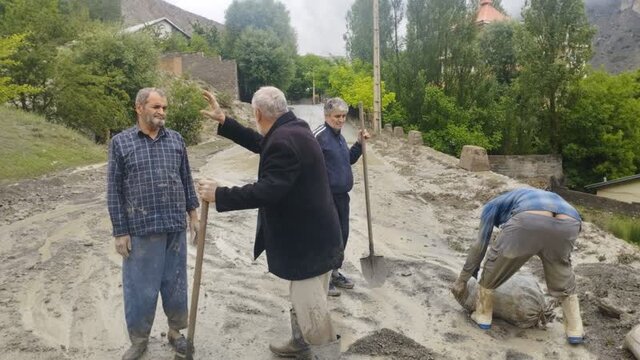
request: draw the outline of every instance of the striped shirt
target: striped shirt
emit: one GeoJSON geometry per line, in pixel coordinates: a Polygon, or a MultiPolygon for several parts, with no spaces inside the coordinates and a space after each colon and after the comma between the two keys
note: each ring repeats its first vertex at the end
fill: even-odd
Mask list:
{"type": "Polygon", "coordinates": [[[520,212],[529,211],[547,211],[557,214],[564,214],[581,221],[579,212],[558,195],[554,193],[538,189],[526,188],[522,188],[507,192],[493,199],[485,204],[481,216],[479,239],[485,244],[489,242],[494,227],[497,227],[505,223],[512,217],[520,212]]]}
{"type": "Polygon", "coordinates": [[[193,183],[184,141],[179,133],[168,129],[160,129],[156,139],[152,139],[141,131],[137,125],[114,136],[109,147],[107,199],[109,212],[113,228],[113,236],[131,235],[140,236],[157,233],[183,231],[186,227],[186,212],[199,206],[193,183]]]}

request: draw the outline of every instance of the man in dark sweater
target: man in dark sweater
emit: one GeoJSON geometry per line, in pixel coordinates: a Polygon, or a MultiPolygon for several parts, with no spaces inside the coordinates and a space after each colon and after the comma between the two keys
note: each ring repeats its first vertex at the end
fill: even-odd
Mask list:
{"type": "MultiPolygon", "coordinates": [[[[362,138],[368,139],[370,134],[365,130],[359,132],[358,139],[354,145],[349,148],[345,139],[341,132],[346,120],[348,109],[347,103],[340,98],[330,98],[326,103],[324,107],[325,123],[314,130],[314,134],[322,150],[327,168],[327,173],[335,207],[339,216],[343,245],[345,250],[349,233],[349,206],[350,198],[348,192],[353,188],[353,176],[351,166],[358,160],[362,153],[362,138]]],[[[340,293],[335,287],[353,289],[354,282],[342,274],[339,270],[343,264],[339,264],[332,272],[328,295],[339,297],[340,293]]]]}
{"type": "Polygon", "coordinates": [[[224,115],[212,94],[205,93],[211,109],[203,111],[204,115],[218,122],[218,134],[228,138],[260,156],[257,182],[240,187],[220,187],[214,180],[200,180],[196,190],[203,200],[215,203],[218,212],[259,208],[254,254],[256,259],[265,249],[269,271],[275,275],[290,282],[292,338],[281,345],[272,344],[269,349],[278,356],[318,359],[338,359],[340,355],[340,345],[330,317],[327,301],[327,294],[331,271],[343,261],[343,250],[339,222],[333,203],[322,152],[307,123],[288,110],[285,96],[279,89],[272,87],[263,87],[254,94],[252,101],[257,132],[224,115]]]}

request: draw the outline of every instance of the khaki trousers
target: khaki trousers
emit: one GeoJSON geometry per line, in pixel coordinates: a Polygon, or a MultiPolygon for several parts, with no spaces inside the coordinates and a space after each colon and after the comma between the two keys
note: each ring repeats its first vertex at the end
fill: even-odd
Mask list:
{"type": "Polygon", "coordinates": [[[512,217],[503,227],[501,232],[490,245],[479,284],[483,287],[489,289],[495,289],[505,282],[533,256],[537,255],[542,261],[546,283],[550,294],[555,297],[564,297],[575,293],[575,277],[571,264],[571,253],[581,228],[581,222],[575,219],[562,219],[523,212],[512,217]]]}
{"type": "Polygon", "coordinates": [[[336,333],[333,327],[328,307],[327,297],[331,271],[327,273],[308,279],[297,281],[291,281],[290,286],[290,294],[292,305],[297,317],[298,323],[304,339],[309,345],[321,345],[333,342],[336,338],[336,333]]]}

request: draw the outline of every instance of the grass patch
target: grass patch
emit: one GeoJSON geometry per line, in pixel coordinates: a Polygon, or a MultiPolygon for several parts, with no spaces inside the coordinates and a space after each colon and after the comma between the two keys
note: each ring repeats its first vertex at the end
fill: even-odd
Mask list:
{"type": "Polygon", "coordinates": [[[107,161],[106,147],[97,145],[91,140],[77,132],[60,125],[50,123],[40,116],[4,106],[0,106],[0,166],[0,182],[12,181],[39,176],[48,173],[78,166],[107,161]]]}
{"type": "Polygon", "coordinates": [[[584,207],[577,206],[584,220],[594,223],[599,227],[611,233],[617,237],[625,240],[640,246],[640,223],[639,219],[630,216],[602,211],[584,207]]]}

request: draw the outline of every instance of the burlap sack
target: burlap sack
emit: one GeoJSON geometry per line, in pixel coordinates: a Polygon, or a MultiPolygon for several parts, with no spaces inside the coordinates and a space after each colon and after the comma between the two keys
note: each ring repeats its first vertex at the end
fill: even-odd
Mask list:
{"type": "MultiPolygon", "coordinates": [[[[532,276],[526,275],[516,274],[494,291],[493,304],[493,314],[494,318],[500,318],[511,324],[521,328],[544,327],[544,325],[553,319],[553,306],[546,301],[544,295],[537,282],[532,276]]],[[[458,299],[460,305],[470,312],[474,311],[479,287],[475,278],[470,278],[467,284],[467,296],[462,299],[458,299]]]]}

